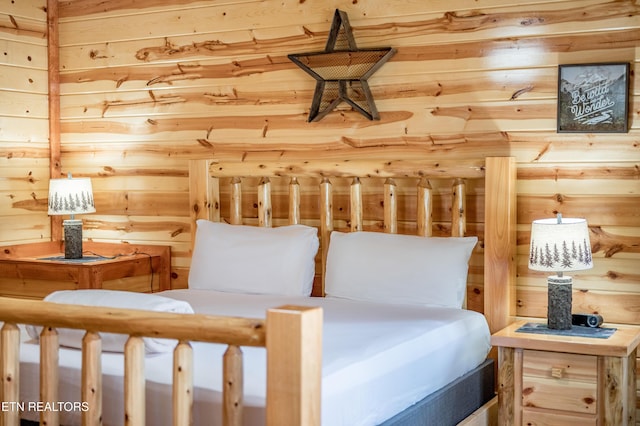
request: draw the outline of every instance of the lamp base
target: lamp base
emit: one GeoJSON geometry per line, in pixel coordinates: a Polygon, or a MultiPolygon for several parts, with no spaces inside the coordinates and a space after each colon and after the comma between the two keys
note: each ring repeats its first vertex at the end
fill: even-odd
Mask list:
{"type": "Polygon", "coordinates": [[[78,259],[82,258],[83,249],[82,246],[82,220],[76,219],[69,219],[63,221],[65,248],[65,259],[78,259]]]}
{"type": "Polygon", "coordinates": [[[550,276],[547,281],[548,285],[548,328],[558,330],[568,330],[572,328],[572,277],[564,276],[550,276]]]}

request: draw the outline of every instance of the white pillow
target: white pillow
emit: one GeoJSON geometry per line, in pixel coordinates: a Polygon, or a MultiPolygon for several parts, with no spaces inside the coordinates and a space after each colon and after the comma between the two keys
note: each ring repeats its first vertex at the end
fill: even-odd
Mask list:
{"type": "Polygon", "coordinates": [[[332,232],[328,253],[325,281],[325,291],[328,296],[387,303],[414,304],[461,308],[465,297],[469,258],[477,241],[477,237],[440,238],[361,231],[348,233],[332,232]]]}
{"type": "Polygon", "coordinates": [[[188,282],[190,289],[214,290],[227,292],[282,295],[295,295],[310,296],[315,272],[315,258],[319,245],[316,228],[303,225],[293,225],[277,227],[265,227],[234,225],[202,220],[197,220],[197,228],[194,248],[188,282]]]}
{"type": "MultiPolygon", "coordinates": [[[[96,289],[88,289],[86,290],[67,290],[54,292],[45,297],[45,301],[56,303],[67,304],[147,310],[158,312],[166,312],[190,314],[195,313],[188,302],[173,299],[157,295],[124,291],[96,289]]],[[[125,344],[129,336],[125,334],[107,333],[100,333],[102,341],[102,350],[106,352],[123,352],[125,344]]],[[[59,337],[59,344],[66,347],[81,348],[85,330],[75,329],[57,329],[59,337]]],[[[145,353],[154,353],[172,351],[176,345],[176,340],[144,337],[145,353]]],[[[42,330],[40,326],[27,325],[26,329],[29,336],[37,340],[42,330]]]]}

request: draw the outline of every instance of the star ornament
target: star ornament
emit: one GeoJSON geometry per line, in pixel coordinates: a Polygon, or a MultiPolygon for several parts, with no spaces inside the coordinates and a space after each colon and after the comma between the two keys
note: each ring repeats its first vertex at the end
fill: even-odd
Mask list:
{"type": "Polygon", "coordinates": [[[291,54],[287,57],[316,80],[316,86],[309,116],[308,121],[318,121],[328,114],[341,102],[345,102],[370,120],[378,120],[379,116],[367,80],[396,52],[393,48],[369,49],[358,49],[353,36],[351,27],[346,13],[336,9],[326,46],[323,52],[291,54]]]}

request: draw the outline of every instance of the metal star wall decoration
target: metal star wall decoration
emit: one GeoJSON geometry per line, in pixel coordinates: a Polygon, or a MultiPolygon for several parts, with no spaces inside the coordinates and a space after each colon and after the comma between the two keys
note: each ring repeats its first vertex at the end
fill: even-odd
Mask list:
{"type": "Polygon", "coordinates": [[[379,116],[367,80],[373,74],[395,53],[395,49],[391,48],[369,49],[358,49],[346,13],[336,9],[326,46],[323,52],[291,54],[287,57],[316,80],[316,86],[309,116],[308,121],[319,121],[342,102],[347,103],[370,120],[378,120],[379,116]]]}

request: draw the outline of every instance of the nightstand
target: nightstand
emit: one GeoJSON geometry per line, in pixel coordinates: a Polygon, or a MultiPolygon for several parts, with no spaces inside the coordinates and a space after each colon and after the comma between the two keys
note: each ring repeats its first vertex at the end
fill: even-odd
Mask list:
{"type": "Polygon", "coordinates": [[[41,299],[51,292],[58,290],[99,288],[145,292],[151,292],[171,289],[170,272],[170,246],[153,245],[98,243],[88,241],[83,243],[84,258],[79,260],[64,259],[64,248],[61,242],[48,242],[7,246],[0,247],[0,296],[41,299]]]}
{"type": "Polygon", "coordinates": [[[620,326],[609,338],[593,338],[516,332],[526,321],[519,321],[492,335],[491,344],[498,347],[498,369],[499,425],[556,425],[560,426],[615,425],[635,425],[636,405],[636,350],[640,340],[640,328],[620,326]]]}

